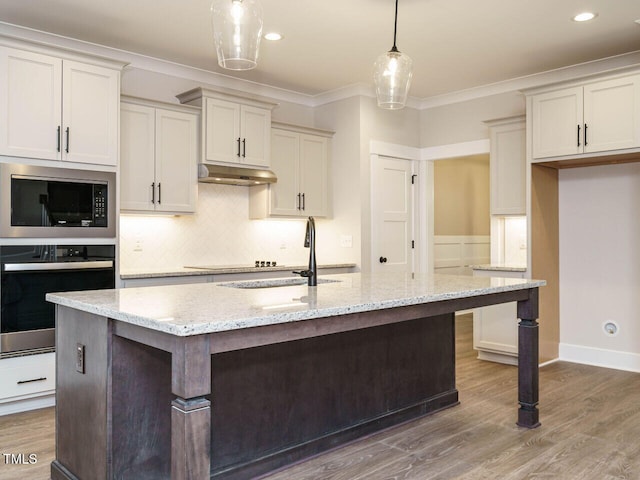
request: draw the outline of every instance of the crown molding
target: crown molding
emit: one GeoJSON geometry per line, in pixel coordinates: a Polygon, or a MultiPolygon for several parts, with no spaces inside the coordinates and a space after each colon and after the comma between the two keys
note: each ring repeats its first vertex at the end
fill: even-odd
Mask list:
{"type": "Polygon", "coordinates": [[[556,69],[494,83],[469,89],[422,99],[418,108],[421,110],[477,99],[494,95],[504,94],[587,77],[595,75],[629,69],[640,66],[640,50],[556,69]]]}
{"type": "MultiPolygon", "coordinates": [[[[40,43],[68,50],[109,58],[129,65],[124,69],[133,68],[182,78],[207,85],[236,90],[262,97],[311,107],[315,107],[356,96],[361,96],[375,98],[373,85],[358,83],[313,95],[272,86],[144,55],[12,24],[0,22],[3,36],[20,40],[40,43]]],[[[476,99],[494,95],[504,94],[614,71],[627,69],[640,66],[640,49],[633,52],[557,69],[464,90],[421,99],[410,96],[407,101],[407,107],[422,110],[476,99]]]]}

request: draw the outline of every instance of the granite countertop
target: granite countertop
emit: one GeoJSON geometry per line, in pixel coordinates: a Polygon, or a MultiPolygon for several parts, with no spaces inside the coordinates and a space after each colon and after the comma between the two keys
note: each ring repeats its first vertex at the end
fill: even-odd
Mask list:
{"type": "Polygon", "coordinates": [[[521,272],[527,272],[527,267],[522,265],[506,264],[499,264],[470,265],[473,270],[496,271],[521,272]]]}
{"type": "Polygon", "coordinates": [[[446,275],[415,275],[387,273],[383,274],[350,273],[320,276],[318,286],[294,285],[271,288],[231,288],[230,284],[252,284],[256,281],[194,284],[58,293],[50,293],[45,296],[48,301],[87,312],[179,336],[186,336],[292,322],[311,319],[454,299],[544,286],[546,281],[509,278],[481,277],[446,275]],[[331,284],[319,282],[334,280],[331,284]]]}
{"type": "MultiPolygon", "coordinates": [[[[223,274],[273,272],[306,269],[308,265],[279,265],[275,267],[258,267],[247,265],[213,265],[209,266],[191,266],[167,268],[149,269],[123,269],[119,272],[122,280],[148,278],[177,277],[182,276],[191,276],[223,274]]],[[[357,265],[353,263],[345,263],[341,264],[323,264],[318,266],[319,269],[338,268],[353,268],[357,265]]]]}

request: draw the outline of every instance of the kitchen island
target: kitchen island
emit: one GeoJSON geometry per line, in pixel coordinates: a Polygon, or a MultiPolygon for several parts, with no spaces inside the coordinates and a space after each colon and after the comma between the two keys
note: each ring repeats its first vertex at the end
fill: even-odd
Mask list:
{"type": "Polygon", "coordinates": [[[52,479],[165,479],[254,478],[369,433],[458,404],[455,376],[454,311],[513,301],[518,302],[519,330],[519,396],[518,425],[528,428],[538,427],[538,289],[545,281],[519,279],[463,277],[446,275],[362,274],[323,275],[317,287],[293,284],[297,279],[169,286],[48,294],[47,299],[57,304],[56,354],[57,362],[56,459],[52,464],[52,479]]]}

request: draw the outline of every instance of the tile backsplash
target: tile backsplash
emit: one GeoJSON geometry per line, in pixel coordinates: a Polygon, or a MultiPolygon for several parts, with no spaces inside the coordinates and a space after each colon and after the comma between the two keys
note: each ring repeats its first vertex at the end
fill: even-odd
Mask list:
{"type": "Polygon", "coordinates": [[[308,258],[308,249],[303,248],[306,220],[248,220],[248,188],[242,187],[199,183],[197,213],[191,215],[173,216],[133,215],[123,214],[120,218],[120,252],[121,270],[170,268],[188,265],[252,265],[255,260],[275,261],[284,265],[304,265],[308,258]]]}

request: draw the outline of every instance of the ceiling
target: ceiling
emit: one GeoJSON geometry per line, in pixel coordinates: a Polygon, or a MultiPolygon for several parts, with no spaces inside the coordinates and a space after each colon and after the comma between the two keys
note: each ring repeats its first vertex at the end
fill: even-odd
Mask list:
{"type": "MultiPolygon", "coordinates": [[[[264,11],[264,31],[280,31],[285,38],[278,42],[262,42],[258,67],[248,72],[230,72],[218,67],[212,40],[212,30],[209,16],[210,0],[0,0],[0,21],[137,53],[310,95],[314,95],[353,85],[372,85],[372,65],[377,56],[392,47],[395,1],[388,0],[262,0],[264,11]]],[[[640,0],[399,0],[397,47],[413,59],[414,73],[410,96],[421,99],[490,84],[606,57],[640,50],[640,0]],[[585,9],[598,12],[596,19],[585,23],[572,22],[572,17],[585,9]]]]}

